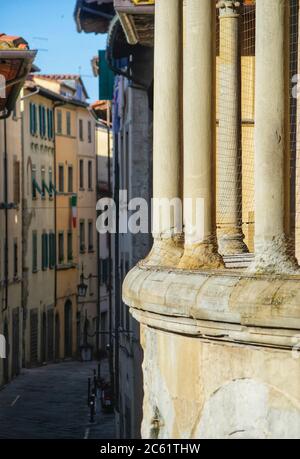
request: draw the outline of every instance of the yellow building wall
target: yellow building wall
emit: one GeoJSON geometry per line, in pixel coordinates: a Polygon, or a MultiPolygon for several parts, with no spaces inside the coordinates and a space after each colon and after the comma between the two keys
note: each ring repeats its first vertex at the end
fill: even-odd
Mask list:
{"type": "MultiPolygon", "coordinates": [[[[43,314],[47,315],[49,310],[55,311],[55,294],[54,290],[55,276],[55,268],[42,270],[42,233],[50,234],[55,232],[54,219],[54,200],[46,191],[44,199],[36,192],[36,198],[32,198],[32,169],[36,168],[36,180],[40,187],[42,186],[42,167],[45,171],[45,182],[49,187],[49,174],[51,170],[54,182],[54,140],[40,137],[39,127],[38,105],[53,110],[53,101],[39,94],[28,97],[31,92],[24,90],[25,98],[22,107],[24,126],[23,132],[24,138],[24,175],[23,247],[23,305],[26,312],[25,318],[25,363],[27,367],[37,363],[31,361],[31,328],[30,313],[35,310],[38,314],[38,334],[37,338],[38,354],[38,362],[41,363],[53,356],[47,356],[48,330],[48,324],[46,318],[46,330],[43,330],[43,314]],[[30,132],[30,103],[37,105],[37,132],[34,136],[30,132]],[[33,273],[33,249],[32,244],[34,231],[37,235],[37,271],[33,273]]],[[[52,338],[54,343],[54,329],[52,338]]]]}
{"type": "MultiPolygon", "coordinates": [[[[15,115],[6,120],[7,149],[8,171],[7,177],[8,183],[8,203],[13,203],[15,206],[7,211],[8,224],[8,283],[7,310],[5,299],[5,286],[4,282],[5,278],[4,253],[5,249],[5,210],[0,208],[0,334],[4,334],[5,322],[8,328],[7,353],[7,359],[0,359],[0,387],[5,381],[5,367],[6,365],[8,379],[14,377],[18,371],[13,368],[13,351],[16,356],[15,366],[20,368],[22,359],[21,347],[22,343],[22,320],[21,281],[22,277],[21,254],[21,243],[22,239],[21,228],[21,200],[18,204],[14,202],[14,162],[18,161],[21,167],[21,123],[19,106],[17,102],[17,107],[15,115]],[[13,323],[12,325],[13,312],[17,313],[19,320],[19,325],[18,329],[19,337],[19,343],[13,340],[13,323]],[[16,277],[14,271],[14,244],[17,243],[17,260],[18,267],[16,277]]],[[[4,127],[5,122],[1,119],[0,127],[0,203],[4,203],[4,127]]],[[[21,173],[20,168],[20,193],[22,188],[21,173]]]]}
{"type": "MultiPolygon", "coordinates": [[[[56,187],[57,193],[56,200],[57,242],[56,250],[58,255],[59,251],[58,242],[60,232],[64,233],[64,259],[63,263],[58,264],[57,275],[57,311],[61,330],[60,337],[60,356],[62,359],[65,355],[65,305],[67,301],[71,301],[72,305],[72,352],[75,357],[77,350],[77,291],[78,269],[78,218],[76,228],[72,227],[70,199],[78,188],[78,183],[77,136],[76,110],[72,105],[67,105],[59,108],[62,114],[62,132],[60,135],[56,130],[56,187]],[[68,262],[67,255],[67,233],[72,230],[73,260],[68,262]],[[60,165],[64,167],[64,193],[59,192],[59,186],[58,181],[60,165]],[[68,168],[70,165],[73,169],[73,193],[68,193],[68,168]],[[71,113],[71,135],[67,135],[66,112],[71,113]]],[[[57,109],[55,114],[57,119],[57,109]]]]}

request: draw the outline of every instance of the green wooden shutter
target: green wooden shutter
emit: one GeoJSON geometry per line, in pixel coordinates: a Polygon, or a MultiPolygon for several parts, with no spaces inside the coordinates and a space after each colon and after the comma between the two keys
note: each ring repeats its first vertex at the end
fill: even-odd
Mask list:
{"type": "Polygon", "coordinates": [[[50,123],[51,129],[50,131],[51,137],[52,140],[54,136],[53,129],[53,110],[50,110],[50,123]]]}
{"type": "Polygon", "coordinates": [[[34,126],[34,134],[38,133],[37,132],[37,108],[36,104],[33,104],[33,110],[34,126]]]}
{"type": "Polygon", "coordinates": [[[48,136],[49,141],[51,138],[51,126],[50,115],[51,111],[48,107],[47,110],[47,120],[48,136]]]}
{"type": "Polygon", "coordinates": [[[39,131],[41,138],[43,134],[42,119],[42,108],[40,104],[39,106],[39,131]]]}
{"type": "Polygon", "coordinates": [[[43,126],[43,137],[46,137],[46,110],[44,106],[42,106],[42,110],[43,126]]]}
{"type": "Polygon", "coordinates": [[[34,128],[33,111],[33,105],[31,102],[29,105],[30,122],[30,132],[32,136],[34,128]]]}
{"type": "Polygon", "coordinates": [[[109,67],[106,58],[106,50],[100,50],[99,53],[99,100],[112,100],[113,98],[114,77],[114,73],[112,71],[109,67]]]}

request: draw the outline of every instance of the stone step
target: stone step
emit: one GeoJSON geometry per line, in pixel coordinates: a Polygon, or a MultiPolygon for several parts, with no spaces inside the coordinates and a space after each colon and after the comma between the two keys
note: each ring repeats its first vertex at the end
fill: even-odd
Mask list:
{"type": "Polygon", "coordinates": [[[228,269],[247,268],[254,259],[254,254],[252,253],[246,253],[244,254],[228,255],[223,256],[223,259],[225,263],[225,267],[228,269]]]}

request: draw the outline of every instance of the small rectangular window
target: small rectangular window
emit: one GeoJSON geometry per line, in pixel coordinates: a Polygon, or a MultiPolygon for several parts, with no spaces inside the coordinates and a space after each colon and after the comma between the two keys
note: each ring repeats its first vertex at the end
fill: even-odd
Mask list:
{"type": "Polygon", "coordinates": [[[37,232],[35,231],[33,231],[32,236],[32,271],[33,273],[37,272],[37,232]]]}
{"type": "Polygon", "coordinates": [[[52,231],[49,235],[49,268],[52,269],[55,267],[55,235],[52,231]]]}
{"type": "Polygon", "coordinates": [[[35,104],[34,103],[30,103],[29,105],[30,123],[30,131],[31,135],[36,135],[37,131],[37,110],[36,110],[37,108],[35,104]]]}
{"type": "Polygon", "coordinates": [[[48,243],[48,234],[44,233],[43,233],[41,237],[42,251],[42,269],[45,270],[48,268],[49,263],[48,248],[49,248],[48,243]]]}
{"type": "Polygon", "coordinates": [[[71,193],[73,192],[73,166],[68,166],[68,192],[71,193]]]}
{"type": "Polygon", "coordinates": [[[94,236],[93,238],[94,234],[93,221],[89,221],[88,224],[88,248],[89,252],[92,252],[94,248],[93,242],[94,236]]]}
{"type": "Polygon", "coordinates": [[[58,134],[62,134],[62,114],[61,110],[57,110],[57,132],[58,134]]]}
{"type": "Polygon", "coordinates": [[[51,140],[53,137],[53,111],[51,109],[47,108],[47,134],[48,140],[51,140]]]}
{"type": "Polygon", "coordinates": [[[14,272],[14,277],[15,279],[18,275],[18,244],[16,240],[14,242],[14,262],[13,266],[14,272]]]}
{"type": "Polygon", "coordinates": [[[37,195],[36,184],[36,166],[34,165],[32,165],[32,198],[35,199],[36,199],[37,195]]]}
{"type": "Polygon", "coordinates": [[[91,121],[88,121],[88,143],[92,143],[92,125],[91,121]]]}
{"type": "Polygon", "coordinates": [[[83,120],[81,119],[79,119],[79,140],[81,141],[85,140],[83,138],[83,120]]]}
{"type": "Polygon", "coordinates": [[[101,284],[107,284],[108,280],[108,274],[109,276],[108,270],[109,266],[107,257],[106,259],[101,259],[100,262],[100,278],[101,284]]]}
{"type": "Polygon", "coordinates": [[[59,165],[58,174],[58,190],[59,192],[64,193],[64,167],[63,165],[59,165]]]}
{"type": "Polygon", "coordinates": [[[44,127],[43,110],[43,108],[40,104],[38,108],[39,110],[39,129],[40,137],[43,137],[44,127]]]}
{"type": "Polygon", "coordinates": [[[71,114],[68,110],[66,113],[66,125],[67,135],[70,136],[71,136],[71,114]]]}
{"type": "Polygon", "coordinates": [[[83,220],[81,220],[80,223],[79,231],[80,235],[80,252],[83,253],[85,252],[85,224],[83,220]]]}
{"type": "Polygon", "coordinates": [[[93,185],[92,174],[93,170],[92,172],[92,161],[88,161],[88,189],[91,190],[92,190],[93,185]]]}
{"type": "Polygon", "coordinates": [[[82,160],[80,160],[79,165],[79,188],[83,190],[84,188],[84,161],[82,160]]]}
{"type": "Polygon", "coordinates": [[[61,264],[63,263],[64,259],[64,234],[62,231],[58,236],[58,263],[61,264]]]}
{"type": "Polygon", "coordinates": [[[71,231],[68,232],[67,240],[67,244],[68,260],[70,263],[73,259],[73,236],[71,231]]]}
{"type": "Polygon", "coordinates": [[[14,161],[13,170],[14,190],[14,202],[15,204],[19,204],[20,202],[20,161],[15,161],[17,160],[14,161]]]}
{"type": "Polygon", "coordinates": [[[42,166],[41,169],[41,177],[42,193],[42,199],[45,199],[46,195],[46,191],[45,184],[47,187],[46,182],[46,175],[45,166],[42,166]]]}

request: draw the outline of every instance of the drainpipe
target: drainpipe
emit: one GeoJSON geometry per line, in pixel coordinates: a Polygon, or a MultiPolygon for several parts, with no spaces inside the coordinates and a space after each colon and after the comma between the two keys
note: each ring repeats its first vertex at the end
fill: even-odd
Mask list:
{"type": "Polygon", "coordinates": [[[4,260],[4,272],[5,294],[5,300],[4,307],[2,313],[8,309],[8,168],[7,145],[7,122],[4,118],[4,195],[5,217],[5,237],[4,260]]]}

